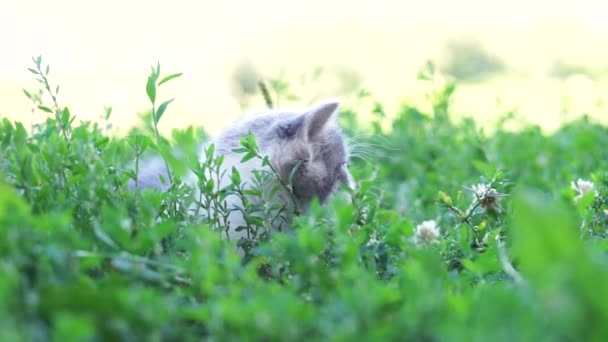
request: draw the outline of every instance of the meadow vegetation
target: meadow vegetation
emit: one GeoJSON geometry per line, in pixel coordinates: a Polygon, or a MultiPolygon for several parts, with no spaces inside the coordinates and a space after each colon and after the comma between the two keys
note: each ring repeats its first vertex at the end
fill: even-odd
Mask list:
{"type": "MultiPolygon", "coordinates": [[[[31,127],[3,118],[0,127],[0,341],[143,340],[349,340],[599,341],[608,339],[608,303],[604,294],[608,280],[608,204],[608,129],[583,116],[548,135],[533,124],[516,131],[504,129],[512,118],[508,112],[488,134],[471,119],[453,121],[450,107],[458,84],[440,81],[431,63],[418,76],[430,85],[424,108],[405,102],[397,113],[387,113],[373,93],[363,92],[341,108],[340,123],[354,146],[351,170],[359,185],[356,190],[344,189],[325,206],[313,205],[309,212],[295,218],[295,234],[272,233],[266,229],[281,209],[250,205],[245,209],[251,238],[239,242],[220,239],[227,209],[222,202],[228,193],[261,197],[261,192],[243,190],[238,171],[227,174],[233,184],[221,189],[205,175],[218,171],[223,158],[209,147],[206,160],[198,161],[195,153],[208,134],[199,126],[173,130],[170,136],[161,135],[157,127],[171,118],[171,100],[163,99],[163,89],[178,81],[179,74],[165,75],[158,65],[153,67],[145,88],[152,107],[142,124],[123,136],[113,135],[110,126],[82,121],[62,103],[60,89],[49,77],[49,67],[36,57],[31,70],[44,91],[25,91],[37,113],[46,113],[50,118],[31,127]],[[154,155],[162,155],[171,170],[168,191],[128,191],[126,183],[138,173],[141,160],[154,155]],[[199,176],[200,197],[181,180],[189,169],[199,176]],[[233,248],[236,243],[247,247],[247,257],[241,260],[233,248]],[[373,119],[362,122],[362,114],[373,119]]],[[[251,137],[242,140],[243,158],[263,158],[251,137]]],[[[270,100],[289,96],[287,84],[269,83],[270,100]]],[[[261,171],[257,180],[261,183],[277,175],[261,171]]]]}

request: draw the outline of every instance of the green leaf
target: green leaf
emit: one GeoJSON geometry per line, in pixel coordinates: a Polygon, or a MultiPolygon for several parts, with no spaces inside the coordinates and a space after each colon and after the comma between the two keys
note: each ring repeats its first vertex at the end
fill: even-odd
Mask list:
{"type": "Polygon", "coordinates": [[[133,134],[135,135],[131,135],[126,138],[128,144],[133,148],[139,150],[140,153],[142,153],[151,145],[151,141],[149,137],[145,135],[141,134],[133,134]]]}
{"type": "Polygon", "coordinates": [[[215,146],[212,142],[207,148],[205,153],[207,157],[208,158],[212,157],[214,153],[215,149],[215,146]]]}
{"type": "Polygon", "coordinates": [[[244,191],[243,189],[243,194],[250,196],[260,197],[262,196],[262,192],[260,190],[256,189],[245,189],[244,191]]]}
{"type": "Polygon", "coordinates": [[[33,154],[28,154],[24,157],[23,164],[23,169],[22,173],[24,178],[23,181],[27,181],[33,183],[35,182],[32,178],[34,166],[33,165],[33,154]]]}
{"type": "Polygon", "coordinates": [[[155,103],[156,97],[156,86],[155,81],[156,83],[156,77],[155,79],[154,75],[149,75],[146,87],[146,92],[151,102],[151,103],[155,103]]]}
{"type": "Polygon", "coordinates": [[[29,71],[34,74],[38,75],[40,73],[36,70],[31,68],[28,68],[29,71]]]}
{"type": "Polygon", "coordinates": [[[215,162],[217,166],[221,166],[223,163],[224,159],[224,155],[220,155],[216,158],[215,162]]]}
{"type": "Polygon", "coordinates": [[[235,148],[237,149],[233,149],[232,152],[238,153],[242,153],[249,152],[249,149],[247,148],[235,148]]]}
{"type": "Polygon", "coordinates": [[[256,157],[256,154],[251,152],[247,153],[241,160],[241,164],[242,163],[246,162],[256,157]]]}
{"type": "Polygon", "coordinates": [[[512,238],[514,257],[521,261],[520,266],[523,275],[541,282],[549,281],[549,278],[543,280],[543,275],[547,275],[551,268],[558,268],[566,265],[573,266],[582,261],[583,246],[578,235],[578,225],[571,210],[558,201],[549,199],[541,193],[530,191],[520,191],[514,194],[514,209],[516,213],[512,227],[512,238]]]}
{"type": "Polygon", "coordinates": [[[159,86],[175,78],[177,78],[183,75],[183,73],[177,73],[170,75],[163,78],[158,84],[158,86],[159,86]]]}
{"type": "Polygon", "coordinates": [[[39,109],[45,112],[49,113],[53,113],[53,112],[50,108],[43,106],[39,105],[41,106],[38,106],[39,109]]]}
{"type": "Polygon", "coordinates": [[[302,160],[298,161],[291,171],[289,175],[288,182],[290,184],[294,183],[293,182],[293,178],[298,170],[301,166],[303,162],[304,161],[300,161],[302,160]]]}
{"type": "Polygon", "coordinates": [[[269,194],[269,198],[271,199],[274,198],[274,197],[278,191],[282,188],[282,184],[278,182],[272,187],[272,188],[269,194]]]}
{"type": "Polygon", "coordinates": [[[66,126],[69,124],[70,114],[69,110],[66,106],[61,112],[61,117],[62,123],[66,126]]]}
{"type": "Polygon", "coordinates": [[[240,145],[247,149],[248,152],[250,149],[247,138],[245,137],[241,137],[239,141],[240,141],[240,145]]]}
{"type": "Polygon", "coordinates": [[[113,108],[111,107],[106,107],[104,108],[105,112],[105,120],[108,120],[110,117],[112,113],[113,108]]]}
{"type": "Polygon", "coordinates": [[[155,114],[154,120],[156,125],[159,122],[163,115],[167,107],[174,99],[173,99],[165,101],[161,104],[155,114]]]}
{"type": "Polygon", "coordinates": [[[102,242],[109,247],[113,248],[114,249],[119,249],[118,245],[113,240],[101,227],[99,223],[98,224],[97,222],[93,224],[93,231],[96,237],[102,242]]]}
{"type": "Polygon", "coordinates": [[[231,179],[233,184],[235,185],[239,185],[241,182],[241,178],[240,174],[237,169],[233,166],[232,169],[231,179]]]}
{"type": "Polygon", "coordinates": [[[29,97],[27,98],[32,99],[32,97],[30,93],[25,89],[22,89],[22,90],[26,97],[29,97]]]}
{"type": "Polygon", "coordinates": [[[493,175],[496,174],[497,170],[495,166],[493,164],[479,160],[472,160],[471,163],[473,167],[481,173],[487,178],[492,178],[493,175]]]}
{"type": "Polygon", "coordinates": [[[475,264],[472,260],[468,259],[461,259],[460,261],[463,267],[471,272],[479,274],[483,272],[482,268],[475,264]]]}
{"type": "Polygon", "coordinates": [[[248,146],[255,151],[258,151],[258,148],[256,140],[254,135],[250,130],[249,133],[247,137],[248,146]]]}
{"type": "Polygon", "coordinates": [[[577,211],[578,211],[580,215],[584,216],[588,209],[595,201],[596,196],[594,192],[589,192],[582,196],[576,204],[577,211]]]}
{"type": "Polygon", "coordinates": [[[287,94],[286,97],[287,100],[290,101],[296,101],[300,100],[300,97],[298,95],[294,94],[287,94]]]}
{"type": "Polygon", "coordinates": [[[215,181],[213,179],[209,179],[207,185],[206,183],[205,193],[210,194],[212,194],[214,190],[215,185],[215,181]]]}

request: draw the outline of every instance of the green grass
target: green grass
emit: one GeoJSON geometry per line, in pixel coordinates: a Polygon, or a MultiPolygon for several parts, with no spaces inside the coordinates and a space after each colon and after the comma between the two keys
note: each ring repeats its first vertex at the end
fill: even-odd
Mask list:
{"type": "MultiPolygon", "coordinates": [[[[221,220],[213,216],[200,223],[186,208],[195,201],[193,190],[179,181],[189,167],[196,171],[212,170],[221,160],[213,156],[200,165],[194,160],[198,140],[207,136],[201,128],[175,129],[169,137],[160,136],[157,126],[172,116],[170,104],[162,114],[156,105],[141,128],[132,129],[126,137],[116,136],[97,124],[79,122],[60,101],[46,104],[33,102],[52,117],[31,129],[3,118],[0,128],[0,340],[278,340],[509,340],[607,340],[608,301],[604,297],[608,276],[607,238],[608,129],[583,117],[549,134],[532,124],[518,131],[505,130],[509,117],[494,127],[491,134],[484,133],[473,120],[453,120],[451,103],[457,84],[439,84],[431,89],[424,107],[406,103],[395,113],[386,113],[370,94],[342,107],[341,122],[347,134],[366,145],[350,167],[360,187],[348,196],[337,196],[325,207],[313,206],[310,212],[296,219],[294,235],[257,236],[249,241],[250,257],[243,263],[228,242],[220,239],[221,220]],[[125,183],[137,173],[132,161],[160,153],[172,169],[172,187],[166,192],[129,192],[125,183]],[[595,191],[578,198],[570,183],[580,178],[594,182],[595,191]],[[441,235],[426,234],[429,243],[424,243],[418,225],[434,219],[441,235]],[[371,122],[361,122],[357,109],[371,107],[371,122]],[[495,190],[473,195],[472,186],[482,183],[495,190]]],[[[227,191],[239,192],[238,176],[231,175],[235,184],[220,191],[203,178],[199,183],[204,195],[201,207],[219,203],[227,191]]],[[[145,91],[154,103],[164,102],[159,70],[153,69],[145,91]]],[[[54,93],[39,59],[34,73],[54,93]]],[[[244,149],[255,152],[254,143],[246,139],[244,149]]],[[[429,83],[436,77],[430,72],[421,76],[429,83]]]]}

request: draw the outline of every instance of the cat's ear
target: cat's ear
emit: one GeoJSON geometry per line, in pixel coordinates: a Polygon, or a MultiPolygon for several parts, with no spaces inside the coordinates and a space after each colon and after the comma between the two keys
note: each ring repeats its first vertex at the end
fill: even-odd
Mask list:
{"type": "Polygon", "coordinates": [[[322,131],[325,126],[332,124],[335,118],[339,105],[339,101],[327,101],[313,106],[294,119],[291,119],[281,124],[277,128],[277,133],[280,138],[289,139],[296,138],[303,141],[307,141],[313,139],[322,131]]]}
{"type": "Polygon", "coordinates": [[[317,104],[307,110],[304,115],[304,121],[302,126],[304,137],[307,139],[311,139],[315,138],[317,134],[321,132],[325,126],[331,123],[335,120],[335,117],[339,107],[339,103],[336,99],[331,101],[328,101],[317,104]]]}

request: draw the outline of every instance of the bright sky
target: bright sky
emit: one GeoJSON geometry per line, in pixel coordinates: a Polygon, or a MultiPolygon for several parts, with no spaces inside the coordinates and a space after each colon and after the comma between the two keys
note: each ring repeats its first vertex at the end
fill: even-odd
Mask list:
{"type": "MultiPolygon", "coordinates": [[[[51,80],[62,85],[60,98],[86,118],[93,118],[102,113],[104,105],[111,105],[127,124],[135,122],[135,112],[147,108],[143,89],[150,65],[160,61],[164,73],[183,71],[186,75],[166,92],[167,96],[178,96],[174,108],[187,113],[186,118],[176,117],[176,122],[191,120],[197,111],[214,110],[238,115],[239,107],[231,100],[226,78],[230,67],[244,55],[284,55],[288,47],[293,55],[300,46],[322,63],[324,51],[310,51],[316,45],[305,35],[297,35],[303,41],[285,45],[273,41],[274,36],[289,36],[288,28],[300,25],[300,32],[310,25],[310,30],[343,20],[387,29],[417,22],[428,22],[464,30],[487,25],[505,30],[524,31],[540,21],[555,18],[565,18],[582,23],[598,32],[608,33],[607,6],[601,1],[516,0],[506,1],[471,0],[451,1],[414,1],[274,0],[190,1],[182,0],[160,1],[122,1],[42,0],[18,1],[0,0],[0,114],[18,117],[29,110],[28,101],[21,94],[21,88],[34,86],[32,75],[25,69],[31,66],[31,56],[42,54],[45,61],[51,64],[51,80]],[[264,51],[256,51],[255,46],[263,46],[264,51]]],[[[424,40],[428,32],[421,31],[418,38],[424,40]]]]}
{"type": "Polygon", "coordinates": [[[378,0],[372,1],[314,0],[300,1],[272,0],[192,1],[178,0],[164,1],[108,0],[104,1],[58,0],[11,1],[3,0],[0,6],[0,27],[4,47],[11,53],[4,53],[0,73],[16,78],[23,77],[22,72],[14,67],[27,63],[27,57],[41,53],[54,61],[54,65],[61,70],[77,70],[95,67],[108,67],[117,71],[157,59],[171,61],[182,68],[192,66],[196,60],[199,64],[212,62],[239,45],[241,41],[258,32],[299,22],[309,22],[350,18],[379,23],[430,19],[464,26],[486,23],[524,28],[544,17],[563,16],[583,21],[599,29],[608,31],[607,6],[600,1],[519,0],[503,1],[473,0],[449,1],[397,1],[378,0]]]}

